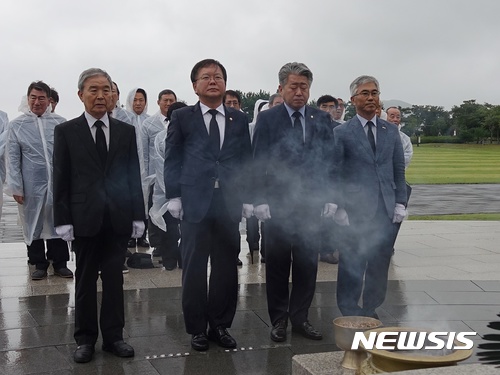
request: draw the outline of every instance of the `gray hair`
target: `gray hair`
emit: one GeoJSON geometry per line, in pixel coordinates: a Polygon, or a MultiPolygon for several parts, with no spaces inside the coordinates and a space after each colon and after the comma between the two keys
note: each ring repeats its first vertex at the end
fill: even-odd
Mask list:
{"type": "Polygon", "coordinates": [[[357,78],[351,83],[350,87],[350,91],[351,97],[357,94],[357,91],[358,87],[367,83],[373,83],[375,84],[378,91],[380,91],[379,84],[378,80],[375,77],[371,76],[363,75],[357,78]]]}
{"type": "Polygon", "coordinates": [[[293,74],[307,77],[310,87],[312,84],[313,78],[313,74],[305,64],[296,62],[292,62],[284,65],[280,70],[278,74],[279,84],[282,86],[286,85],[289,75],[293,74]]]}
{"type": "Polygon", "coordinates": [[[85,81],[89,78],[96,76],[103,76],[109,81],[110,87],[113,87],[113,82],[111,78],[107,72],[101,69],[97,68],[89,68],[81,73],[78,80],[78,90],[83,91],[85,81]]]}

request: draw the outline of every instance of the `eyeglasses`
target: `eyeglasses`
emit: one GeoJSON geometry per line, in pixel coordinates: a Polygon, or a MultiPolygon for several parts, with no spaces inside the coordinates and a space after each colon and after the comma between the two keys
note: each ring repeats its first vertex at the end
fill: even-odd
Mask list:
{"type": "Polygon", "coordinates": [[[220,83],[224,81],[224,77],[221,75],[209,76],[211,75],[203,75],[197,79],[197,81],[201,81],[205,83],[207,83],[211,80],[213,79],[216,83],[220,83]]]}
{"type": "Polygon", "coordinates": [[[377,97],[380,95],[380,91],[376,90],[372,90],[374,91],[363,91],[352,96],[361,96],[365,98],[367,98],[371,96],[373,97],[377,97]]]}

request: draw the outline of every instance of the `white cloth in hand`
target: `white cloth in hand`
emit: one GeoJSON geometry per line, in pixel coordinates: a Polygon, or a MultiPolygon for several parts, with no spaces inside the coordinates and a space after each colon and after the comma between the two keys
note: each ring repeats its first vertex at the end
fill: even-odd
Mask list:
{"type": "Polygon", "coordinates": [[[182,202],[180,197],[176,197],[178,198],[171,198],[167,204],[167,209],[170,214],[176,219],[182,220],[183,215],[182,202]]]}
{"type": "Polygon", "coordinates": [[[243,204],[242,213],[242,217],[246,218],[247,219],[251,218],[253,215],[254,208],[252,204],[243,204]]]}
{"type": "Polygon", "coordinates": [[[131,238],[141,238],[144,233],[145,229],[145,225],[144,221],[133,221],[132,226],[132,231],[131,238]]]}
{"type": "Polygon", "coordinates": [[[349,226],[349,222],[348,215],[345,209],[341,208],[335,212],[334,218],[334,222],[337,224],[341,226],[349,226]]]}
{"type": "Polygon", "coordinates": [[[338,207],[336,204],[332,203],[325,203],[324,208],[322,214],[323,217],[327,218],[331,218],[333,219],[338,207]]]}
{"type": "Polygon", "coordinates": [[[401,223],[407,216],[407,211],[404,205],[397,203],[394,210],[393,221],[393,223],[401,223]]]}
{"type": "Polygon", "coordinates": [[[73,225],[69,224],[65,225],[63,225],[55,227],[55,229],[56,233],[60,236],[62,240],[66,241],[70,241],[74,240],[74,238],[73,225]]]}
{"type": "Polygon", "coordinates": [[[254,214],[257,219],[263,222],[271,218],[269,205],[267,204],[263,204],[256,206],[254,209],[254,214]]]}

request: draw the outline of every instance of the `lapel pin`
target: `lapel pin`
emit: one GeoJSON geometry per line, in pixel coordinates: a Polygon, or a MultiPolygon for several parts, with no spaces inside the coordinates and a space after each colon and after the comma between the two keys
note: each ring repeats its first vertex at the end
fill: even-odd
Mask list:
{"type": "Polygon", "coordinates": [[[232,117],[229,117],[229,120],[232,121],[233,120],[232,117]]]}
{"type": "Polygon", "coordinates": [[[383,127],[381,128],[385,130],[387,128],[385,126],[381,126],[383,127]]]}

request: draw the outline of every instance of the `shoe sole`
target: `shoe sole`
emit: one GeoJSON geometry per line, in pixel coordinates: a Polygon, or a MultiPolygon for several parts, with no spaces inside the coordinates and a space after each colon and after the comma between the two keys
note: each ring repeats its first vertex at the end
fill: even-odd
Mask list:
{"type": "Polygon", "coordinates": [[[222,344],[216,337],[212,335],[208,335],[208,340],[217,343],[217,345],[223,348],[229,349],[233,349],[237,347],[237,343],[233,344],[235,345],[230,345],[230,346],[222,344]]]}
{"type": "Polygon", "coordinates": [[[54,273],[54,275],[62,278],[72,278],[74,277],[73,273],[72,275],[63,275],[58,273],[54,273]]]}
{"type": "Polygon", "coordinates": [[[282,342],[286,341],[286,337],[280,338],[272,337],[272,336],[270,337],[272,341],[277,342],[282,342]]]}
{"type": "Polygon", "coordinates": [[[294,329],[292,327],[292,332],[298,334],[302,335],[305,338],[313,340],[322,340],[323,338],[323,336],[311,336],[307,334],[300,330],[294,329]]]}

